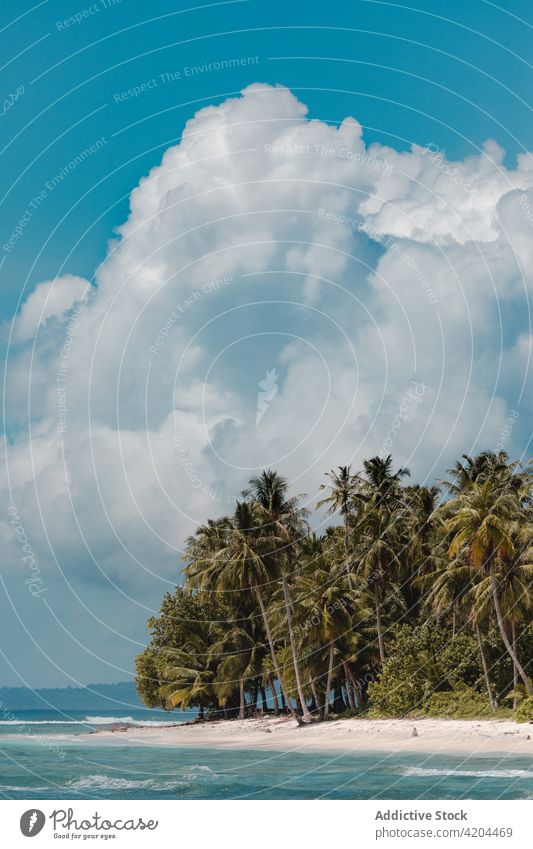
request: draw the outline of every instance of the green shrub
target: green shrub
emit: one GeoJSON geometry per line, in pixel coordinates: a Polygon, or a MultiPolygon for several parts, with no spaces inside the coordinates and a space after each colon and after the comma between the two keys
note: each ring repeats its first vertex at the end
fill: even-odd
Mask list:
{"type": "MultiPolygon", "coordinates": [[[[176,587],[173,594],[165,593],[160,610],[160,615],[149,618],[148,625],[151,631],[150,643],[136,659],[136,688],[140,698],[144,704],[151,708],[172,709],[167,697],[168,682],[166,671],[169,665],[167,651],[171,649],[179,649],[190,643],[191,633],[201,626],[209,644],[214,644],[224,631],[220,624],[230,618],[227,610],[217,601],[205,600],[182,587],[176,587]]],[[[212,694],[205,694],[195,700],[194,705],[203,709],[218,706],[212,694]]],[[[195,662],[194,652],[191,652],[191,663],[195,662]]]]}
{"type": "Polygon", "coordinates": [[[467,633],[460,633],[448,641],[439,654],[439,661],[452,688],[459,687],[465,684],[476,689],[482,684],[482,668],[477,643],[473,636],[467,633]]]}
{"type": "Polygon", "coordinates": [[[513,718],[518,722],[524,722],[533,721],[533,697],[527,697],[522,700],[519,704],[515,710],[513,714],[513,718]]]}
{"type": "Polygon", "coordinates": [[[467,686],[462,686],[452,691],[433,693],[427,701],[424,707],[424,711],[427,716],[454,719],[474,719],[493,715],[487,696],[467,686]]]}
{"type": "Polygon", "coordinates": [[[472,685],[480,681],[481,669],[475,640],[468,635],[459,635],[453,640],[450,630],[439,626],[433,628],[426,625],[415,627],[404,625],[397,629],[378,680],[368,685],[370,716],[391,716],[400,717],[415,712],[423,713],[426,704],[435,693],[448,692],[463,684],[472,685]]]}

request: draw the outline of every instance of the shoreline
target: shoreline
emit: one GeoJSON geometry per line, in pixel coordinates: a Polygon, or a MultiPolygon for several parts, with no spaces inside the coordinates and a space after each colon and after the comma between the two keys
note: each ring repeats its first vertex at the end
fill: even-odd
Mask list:
{"type": "Polygon", "coordinates": [[[217,720],[208,722],[178,723],[158,728],[153,726],[104,729],[81,735],[58,735],[66,742],[74,741],[81,744],[118,743],[116,744],[174,747],[198,747],[310,752],[330,751],[361,752],[375,751],[380,752],[451,754],[500,754],[533,755],[533,725],[506,720],[488,719],[483,720],[413,719],[356,719],[336,720],[299,727],[292,718],[270,716],[240,720],[217,720]]]}

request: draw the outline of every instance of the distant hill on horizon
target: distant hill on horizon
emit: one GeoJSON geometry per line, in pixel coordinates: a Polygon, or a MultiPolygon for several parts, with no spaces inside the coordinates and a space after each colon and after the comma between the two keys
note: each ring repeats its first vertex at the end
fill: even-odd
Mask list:
{"type": "Polygon", "coordinates": [[[101,710],[123,709],[127,707],[140,708],[144,707],[138,696],[133,682],[121,682],[113,684],[89,684],[83,687],[41,688],[32,689],[24,687],[0,687],[0,710],[44,710],[52,708],[78,710],[101,710]]]}

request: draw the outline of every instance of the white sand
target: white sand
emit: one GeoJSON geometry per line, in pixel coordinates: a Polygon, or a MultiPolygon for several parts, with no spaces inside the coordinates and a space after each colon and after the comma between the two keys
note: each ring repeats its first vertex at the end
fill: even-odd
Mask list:
{"type": "Polygon", "coordinates": [[[104,741],[148,745],[259,749],[309,751],[329,750],[446,753],[512,753],[533,756],[533,724],[519,724],[509,720],[485,720],[475,721],[434,719],[400,720],[376,720],[354,719],[340,720],[300,727],[291,718],[265,718],[210,722],[160,727],[138,727],[125,730],[103,730],[90,735],[82,735],[76,738],[78,742],[100,744],[104,741]],[[415,727],[418,736],[412,736],[415,727]]]}

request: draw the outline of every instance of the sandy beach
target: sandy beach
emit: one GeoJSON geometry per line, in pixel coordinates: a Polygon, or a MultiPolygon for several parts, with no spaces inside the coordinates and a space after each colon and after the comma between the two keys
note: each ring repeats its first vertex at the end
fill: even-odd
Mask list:
{"type": "Polygon", "coordinates": [[[242,720],[222,721],[155,727],[140,727],[99,731],[76,739],[85,743],[91,740],[99,744],[105,741],[156,746],[182,746],[220,748],[291,750],[302,752],[327,750],[364,751],[455,753],[481,754],[486,753],[514,753],[518,755],[533,755],[533,724],[517,724],[510,720],[464,720],[422,719],[376,720],[356,719],[340,720],[300,727],[290,718],[265,717],[242,720]]]}

